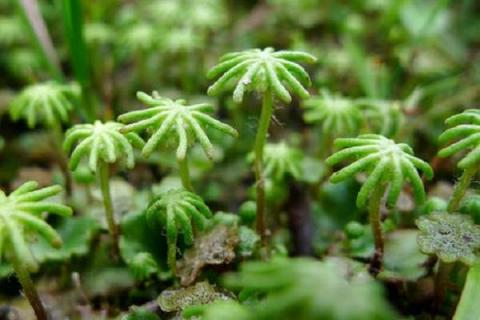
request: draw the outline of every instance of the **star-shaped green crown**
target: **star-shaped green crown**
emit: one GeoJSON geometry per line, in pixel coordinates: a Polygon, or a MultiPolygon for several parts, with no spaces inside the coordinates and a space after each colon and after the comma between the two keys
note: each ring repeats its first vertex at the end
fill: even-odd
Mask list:
{"type": "Polygon", "coordinates": [[[422,252],[429,254],[435,254],[444,262],[449,263],[460,261],[470,266],[478,261],[477,252],[480,247],[480,226],[475,225],[470,216],[459,214],[437,213],[434,213],[417,219],[416,224],[420,231],[417,241],[422,252]]]}
{"type": "Polygon", "coordinates": [[[290,175],[295,178],[298,178],[302,176],[302,163],[304,156],[301,150],[288,146],[284,141],[279,143],[274,143],[266,144],[264,151],[264,172],[265,176],[272,177],[277,180],[282,180],[285,176],[290,175]]]}
{"type": "Polygon", "coordinates": [[[144,143],[142,139],[133,132],[123,136],[119,130],[125,125],[115,122],[110,122],[103,123],[97,120],[94,124],[82,124],[76,125],[67,131],[64,143],[64,148],[67,153],[71,152],[70,165],[71,169],[75,170],[83,157],[88,157],[88,163],[91,171],[96,172],[98,161],[101,160],[107,163],[114,163],[121,159],[125,159],[126,166],[131,169],[134,165],[134,152],[133,147],[143,147],[144,143]]]}
{"type": "Polygon", "coordinates": [[[474,109],[470,109],[448,118],[445,123],[452,128],[448,129],[439,136],[439,141],[442,145],[451,140],[458,140],[458,141],[440,150],[438,154],[441,157],[448,157],[465,150],[472,149],[458,164],[458,167],[462,169],[470,168],[476,166],[480,163],[480,110],[474,109]]]}
{"type": "Polygon", "coordinates": [[[193,234],[192,222],[201,230],[205,229],[209,220],[212,216],[211,212],[200,197],[191,192],[181,189],[174,189],[163,193],[151,202],[146,210],[147,220],[153,226],[157,220],[166,229],[168,246],[168,261],[171,268],[175,271],[175,267],[178,229],[182,231],[185,244],[190,245],[193,243],[194,233],[193,234]]]}
{"type": "Polygon", "coordinates": [[[6,254],[13,254],[19,262],[25,264],[28,270],[33,272],[39,268],[28,246],[29,233],[37,233],[48,241],[52,246],[57,247],[62,246],[62,240],[56,231],[42,219],[42,214],[47,212],[63,216],[70,216],[72,212],[71,208],[58,203],[42,201],[63,191],[60,186],[54,186],[38,189],[38,183],[31,181],[23,184],[7,196],[4,192],[0,190],[0,258],[6,254]]]}
{"type": "Polygon", "coordinates": [[[326,160],[326,163],[331,166],[347,159],[354,158],[354,162],[331,176],[330,181],[336,183],[351,177],[360,172],[365,171],[370,174],[361,188],[357,197],[357,207],[365,207],[370,193],[376,188],[383,184],[390,186],[387,199],[387,205],[394,206],[406,181],[409,181],[413,189],[413,193],[417,202],[423,202],[425,194],[423,183],[417,171],[417,168],[424,172],[428,179],[433,178],[433,172],[429,164],[414,156],[412,148],[406,144],[402,143],[397,144],[392,140],[388,139],[383,136],[374,134],[366,134],[353,138],[340,138],[335,140],[335,146],[344,149],[335,153],[326,160]]]}
{"type": "Polygon", "coordinates": [[[357,134],[362,122],[362,115],[358,106],[353,100],[336,95],[332,95],[323,89],[320,96],[313,96],[304,102],[305,109],[304,118],[307,123],[313,123],[320,122],[322,125],[323,132],[336,136],[346,136],[354,134],[357,134]]]}
{"type": "Polygon", "coordinates": [[[55,126],[69,121],[69,114],[78,102],[80,91],[78,85],[65,85],[52,82],[36,84],[27,87],[16,97],[13,100],[10,105],[10,112],[11,118],[15,121],[21,118],[25,119],[29,127],[35,127],[38,123],[42,123],[47,126],[55,126]]]}
{"type": "Polygon", "coordinates": [[[299,63],[314,63],[317,59],[308,53],[297,51],[289,51],[285,50],[277,51],[270,47],[263,50],[258,49],[254,49],[238,52],[229,53],[220,58],[220,63],[214,67],[208,72],[207,77],[211,79],[218,78],[214,84],[209,87],[208,92],[209,95],[217,95],[223,91],[227,91],[234,88],[233,95],[234,102],[240,103],[243,99],[245,92],[250,91],[264,92],[268,90],[281,100],[288,103],[291,101],[290,91],[303,98],[309,97],[309,92],[304,88],[311,85],[310,77],[299,63]]]}
{"type": "Polygon", "coordinates": [[[129,123],[120,131],[125,132],[137,132],[146,130],[153,132],[144,147],[142,152],[144,156],[148,157],[157,147],[162,142],[174,135],[178,140],[178,145],[176,153],[177,158],[181,160],[185,158],[189,143],[189,137],[195,137],[200,143],[207,156],[211,159],[214,150],[213,146],[205,131],[206,128],[210,127],[232,136],[238,136],[237,131],[231,127],[215,119],[206,113],[213,111],[213,107],[205,103],[190,105],[185,105],[186,100],[173,100],[159,96],[155,91],[152,96],[139,91],[136,97],[151,108],[134,111],[119,116],[118,120],[124,123],[129,123]]]}

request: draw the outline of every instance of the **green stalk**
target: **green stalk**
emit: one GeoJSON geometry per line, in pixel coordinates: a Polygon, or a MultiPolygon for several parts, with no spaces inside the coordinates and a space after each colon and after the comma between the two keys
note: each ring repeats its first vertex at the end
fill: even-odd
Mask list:
{"type": "Polygon", "coordinates": [[[109,172],[109,164],[102,160],[99,160],[98,165],[98,173],[104,206],[108,225],[110,233],[112,237],[113,254],[117,258],[119,250],[118,243],[118,228],[115,222],[114,213],[111,196],[109,180],[110,175],[109,172]]]}
{"type": "Polygon", "coordinates": [[[21,18],[28,27],[28,32],[32,42],[37,47],[37,51],[39,52],[44,63],[48,69],[51,77],[60,82],[64,82],[64,77],[60,65],[59,59],[54,48],[47,28],[39,10],[38,2],[35,0],[17,0],[16,5],[21,18]]]}
{"type": "Polygon", "coordinates": [[[384,245],[383,234],[381,225],[380,212],[381,203],[384,193],[384,188],[380,186],[374,189],[369,200],[369,220],[374,238],[375,248],[375,252],[369,267],[369,271],[375,276],[379,273],[382,268],[383,260],[384,249],[384,245]]]}
{"type": "Polygon", "coordinates": [[[263,158],[264,148],[273,111],[273,99],[272,94],[268,89],[264,94],[261,114],[254,147],[255,156],[255,160],[254,164],[256,181],[256,229],[262,240],[263,246],[267,247],[267,237],[265,217],[265,184],[263,170],[263,158]]]}
{"type": "Polygon", "coordinates": [[[35,288],[32,280],[29,273],[26,269],[24,264],[13,254],[11,258],[12,266],[14,270],[18,280],[22,287],[26,297],[31,305],[38,320],[48,320],[47,314],[42,303],[38,294],[35,288]]]}
{"type": "Polygon", "coordinates": [[[91,80],[90,67],[88,59],[88,54],[83,34],[83,17],[81,1],[79,0],[63,0],[63,11],[65,30],[72,64],[76,80],[78,81],[82,88],[82,95],[85,108],[84,112],[86,117],[91,123],[96,119],[95,105],[95,98],[91,80]]]}
{"type": "Polygon", "coordinates": [[[182,185],[185,189],[191,192],[193,192],[194,191],[190,178],[189,172],[188,161],[186,157],[185,158],[181,160],[179,159],[177,160],[179,165],[180,177],[181,177],[182,185]]]}
{"type": "Polygon", "coordinates": [[[453,320],[477,320],[480,313],[480,304],[478,303],[480,300],[480,265],[475,265],[469,269],[461,297],[454,315],[453,320]]]}
{"type": "Polygon", "coordinates": [[[64,137],[63,132],[61,126],[57,124],[52,127],[53,141],[56,150],[57,156],[57,162],[61,170],[65,180],[65,188],[67,196],[70,197],[72,194],[72,184],[73,186],[72,176],[68,164],[68,159],[63,151],[62,144],[64,137]]]}
{"type": "Polygon", "coordinates": [[[453,194],[449,202],[447,209],[449,213],[457,211],[461,201],[467,190],[470,184],[476,173],[476,168],[467,168],[462,174],[458,182],[456,183],[453,194]]]}

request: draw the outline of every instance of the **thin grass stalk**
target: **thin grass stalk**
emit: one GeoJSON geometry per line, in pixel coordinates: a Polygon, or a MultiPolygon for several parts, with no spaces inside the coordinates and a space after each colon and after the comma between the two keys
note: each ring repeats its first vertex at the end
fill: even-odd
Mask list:
{"type": "Polygon", "coordinates": [[[83,104],[85,108],[83,112],[88,121],[92,122],[96,119],[95,102],[95,96],[93,92],[91,73],[88,57],[87,49],[83,33],[83,17],[82,6],[80,0],[64,0],[62,8],[63,12],[65,31],[69,48],[71,62],[77,82],[81,85],[82,89],[83,104]]]}
{"type": "Polygon", "coordinates": [[[16,3],[21,18],[28,27],[29,33],[32,43],[34,43],[44,63],[48,69],[51,77],[60,82],[64,82],[64,77],[61,68],[58,56],[56,52],[47,28],[39,9],[38,1],[34,0],[17,0],[16,3]]]}

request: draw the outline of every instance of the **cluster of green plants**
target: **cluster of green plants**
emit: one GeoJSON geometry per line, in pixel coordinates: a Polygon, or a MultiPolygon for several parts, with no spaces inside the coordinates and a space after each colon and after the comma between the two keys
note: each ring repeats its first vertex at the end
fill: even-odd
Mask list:
{"type": "Polygon", "coordinates": [[[480,97],[479,7],[474,1],[394,0],[337,1],[301,0],[234,1],[220,0],[91,1],[69,0],[0,0],[0,229],[0,318],[24,318],[253,320],[258,319],[477,319],[480,309],[480,196],[476,194],[476,178],[480,165],[480,97]]]}

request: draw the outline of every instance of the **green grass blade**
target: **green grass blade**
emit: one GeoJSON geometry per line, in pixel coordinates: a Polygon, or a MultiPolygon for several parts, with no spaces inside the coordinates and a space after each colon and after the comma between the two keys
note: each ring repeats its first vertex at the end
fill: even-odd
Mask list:
{"type": "Polygon", "coordinates": [[[76,80],[81,84],[84,101],[85,110],[83,110],[88,120],[92,121],[96,118],[95,105],[95,98],[92,90],[91,73],[86,46],[83,34],[83,19],[82,6],[80,0],[64,0],[62,8],[63,12],[65,29],[70,55],[70,57],[76,80]]]}
{"type": "Polygon", "coordinates": [[[471,267],[468,273],[463,291],[453,319],[456,320],[477,320],[480,314],[480,303],[479,305],[480,297],[480,264],[475,266],[471,267]]]}
{"type": "Polygon", "coordinates": [[[17,0],[16,3],[21,18],[28,27],[29,33],[32,41],[35,45],[50,73],[51,77],[59,81],[63,81],[64,79],[61,69],[59,60],[52,42],[49,33],[39,9],[39,6],[37,0],[17,0]]]}

